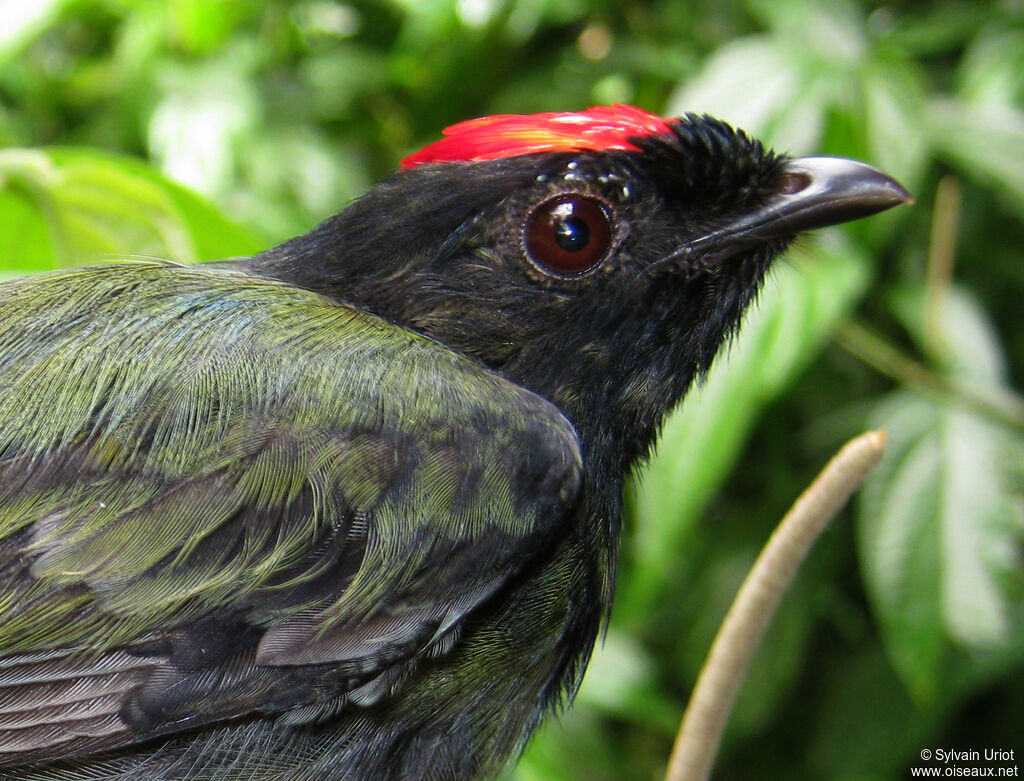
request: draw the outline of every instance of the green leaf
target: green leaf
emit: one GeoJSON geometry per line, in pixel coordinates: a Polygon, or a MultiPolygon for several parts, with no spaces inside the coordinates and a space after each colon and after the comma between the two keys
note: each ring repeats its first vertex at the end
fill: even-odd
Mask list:
{"type": "Polygon", "coordinates": [[[164,178],[151,167],[132,159],[89,150],[67,148],[46,150],[0,150],[0,207],[0,254],[5,268],[21,273],[109,260],[113,257],[137,256],[165,258],[187,262],[250,254],[261,248],[261,243],[197,196],[164,178]]]}
{"type": "Polygon", "coordinates": [[[44,215],[51,212],[47,191],[57,174],[55,168],[43,155],[23,150],[0,150],[0,260],[0,273],[26,273],[53,269],[54,246],[44,215]]]}
{"type": "Polygon", "coordinates": [[[772,29],[774,36],[810,67],[823,67],[843,72],[855,67],[865,58],[868,46],[862,11],[858,4],[847,0],[833,0],[827,4],[808,0],[747,0],[746,5],[772,29]]]}
{"type": "Polygon", "coordinates": [[[873,424],[887,431],[886,457],[863,489],[859,527],[864,574],[893,663],[910,689],[922,698],[935,697],[934,687],[943,662],[945,642],[939,595],[941,590],[941,560],[936,520],[938,511],[937,484],[941,478],[940,455],[935,442],[925,440],[936,420],[931,403],[901,394],[875,416],[873,424]]]}
{"type": "MultiPolygon", "coordinates": [[[[993,666],[991,655],[1024,659],[1024,617],[1016,599],[1022,587],[1020,547],[1024,539],[1024,491],[1016,475],[1024,459],[1024,442],[1009,428],[953,401],[924,398],[910,392],[899,392],[878,410],[871,423],[888,431],[887,456],[866,483],[860,508],[859,532],[863,574],[893,663],[914,697],[925,703],[950,695],[951,662],[958,648],[970,653],[955,668],[962,687],[971,688],[993,666]]],[[[962,383],[1002,392],[1002,357],[995,351],[996,337],[978,309],[969,299],[953,291],[945,303],[941,349],[945,352],[934,361],[962,383]]],[[[910,306],[905,297],[897,308],[921,340],[920,306],[910,306]]]]}
{"type": "Polygon", "coordinates": [[[592,707],[620,719],[626,718],[635,723],[647,726],[671,736],[675,733],[682,711],[658,684],[657,668],[645,649],[638,644],[636,638],[613,628],[609,630],[603,641],[596,647],[585,678],[574,703],[592,707]]]}
{"type": "Polygon", "coordinates": [[[892,308],[923,353],[945,374],[982,389],[1002,389],[1006,381],[1006,363],[999,337],[976,302],[957,288],[951,288],[940,303],[941,309],[936,319],[939,332],[932,337],[925,330],[925,302],[921,287],[907,286],[895,290],[891,297],[892,308]]]}
{"type": "Polygon", "coordinates": [[[164,172],[208,197],[223,195],[232,183],[241,140],[252,134],[263,119],[258,93],[252,82],[253,62],[259,54],[250,47],[241,43],[219,57],[196,64],[169,66],[162,75],[162,93],[152,112],[148,126],[148,141],[150,150],[164,172]]]}
{"type": "Polygon", "coordinates": [[[168,4],[168,23],[178,45],[191,54],[207,54],[223,45],[246,10],[248,3],[237,0],[171,0],[168,4]]]}
{"type": "Polygon", "coordinates": [[[724,45],[709,57],[703,69],[688,83],[681,86],[669,100],[667,113],[675,115],[691,112],[709,113],[741,128],[773,145],[783,146],[783,140],[770,137],[768,132],[788,106],[795,106],[793,114],[805,116],[806,127],[810,129],[805,138],[786,143],[784,148],[799,150],[817,141],[814,131],[816,123],[814,111],[807,117],[807,105],[814,106],[816,101],[806,102],[802,97],[806,80],[792,61],[769,36],[746,36],[724,45]]]}
{"type": "Polygon", "coordinates": [[[737,338],[716,363],[705,382],[690,392],[681,408],[670,416],[663,429],[656,456],[639,476],[635,503],[636,525],[632,543],[634,580],[623,582],[617,605],[618,615],[645,615],[675,557],[682,550],[702,509],[718,489],[739,454],[753,424],[764,405],[778,396],[816,354],[838,320],[848,312],[866,286],[868,263],[835,232],[829,232],[830,241],[811,244],[790,256],[791,263],[781,265],[763,292],[759,305],[748,314],[737,338]]]}
{"type": "Polygon", "coordinates": [[[908,188],[915,189],[920,181],[929,151],[927,140],[919,131],[920,119],[925,107],[925,87],[916,71],[904,62],[877,61],[869,63],[864,72],[862,89],[868,156],[872,163],[899,180],[908,188]]]}
{"type": "Polygon", "coordinates": [[[984,30],[973,40],[962,58],[957,74],[956,94],[970,103],[986,103],[1008,105],[1019,104],[1024,92],[1024,30],[1017,28],[1008,28],[1000,24],[994,24],[984,30]]]}
{"type": "Polygon", "coordinates": [[[929,134],[931,144],[967,178],[998,189],[1012,197],[1020,208],[1024,208],[1024,155],[1020,154],[1024,146],[1024,110],[1004,104],[978,104],[952,99],[934,99],[927,108],[925,129],[929,134]]]}
{"type": "Polygon", "coordinates": [[[906,694],[878,645],[873,643],[846,654],[843,665],[826,668],[820,690],[821,696],[805,722],[810,738],[806,761],[810,778],[837,781],[876,779],[903,779],[909,777],[902,773],[908,757],[916,755],[928,742],[929,735],[943,715],[938,709],[917,710],[906,694]]]}
{"type": "Polygon", "coordinates": [[[3,23],[0,27],[0,60],[5,59],[16,52],[56,18],[62,7],[67,4],[66,0],[35,0],[31,2],[5,2],[2,9],[3,23]]]}

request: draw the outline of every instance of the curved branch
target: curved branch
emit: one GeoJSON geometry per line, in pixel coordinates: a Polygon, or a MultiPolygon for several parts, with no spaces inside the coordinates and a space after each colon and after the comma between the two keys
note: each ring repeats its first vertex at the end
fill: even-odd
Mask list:
{"type": "Polygon", "coordinates": [[[882,456],[885,439],[884,431],[872,431],[850,440],[826,466],[811,485],[797,500],[773,533],[740,589],[715,639],[698,679],[682,722],[671,757],[665,781],[704,781],[708,779],[725,725],[750,662],[766,631],[781,599],[810,548],[831,519],[844,505],[882,456]]]}

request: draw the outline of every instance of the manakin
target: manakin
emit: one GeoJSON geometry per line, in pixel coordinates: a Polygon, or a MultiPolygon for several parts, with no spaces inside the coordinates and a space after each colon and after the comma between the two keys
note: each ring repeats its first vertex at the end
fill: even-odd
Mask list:
{"type": "Polygon", "coordinates": [[[620,104],[581,112],[491,117],[458,124],[353,204],[307,234],[252,258],[193,266],[140,262],[60,272],[0,284],[0,777],[7,779],[306,779],[462,781],[492,777],[525,743],[545,713],[574,694],[612,599],[624,475],[650,451],[662,419],[709,364],[757,292],[772,261],[800,231],[866,216],[908,200],[899,184],[867,165],[837,158],[788,158],[707,115],[668,119],[620,104]]]}

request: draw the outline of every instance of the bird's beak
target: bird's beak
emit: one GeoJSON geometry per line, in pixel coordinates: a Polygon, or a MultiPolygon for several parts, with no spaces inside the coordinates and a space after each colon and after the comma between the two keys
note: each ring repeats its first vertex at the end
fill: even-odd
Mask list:
{"type": "Polygon", "coordinates": [[[874,214],[904,203],[913,203],[914,199],[898,182],[869,165],[849,159],[834,157],[809,157],[786,160],[775,192],[760,207],[682,245],[657,265],[674,265],[696,256],[705,265],[722,262],[748,249],[779,240],[786,241],[805,231],[847,222],[874,214]]]}
{"type": "Polygon", "coordinates": [[[913,203],[913,198],[898,182],[869,165],[849,159],[833,157],[809,157],[788,160],[780,178],[779,191],[762,207],[727,226],[724,231],[730,241],[752,240],[756,242],[793,236],[805,231],[850,221],[871,215],[904,203],[913,203]]]}

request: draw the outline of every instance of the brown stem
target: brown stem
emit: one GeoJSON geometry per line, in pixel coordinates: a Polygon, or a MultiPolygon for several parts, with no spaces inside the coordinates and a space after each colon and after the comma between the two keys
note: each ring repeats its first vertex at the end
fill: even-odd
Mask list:
{"type": "Polygon", "coordinates": [[[850,440],[826,466],[811,485],[798,499],[771,536],[739,591],[715,639],[696,684],[677,736],[665,781],[705,781],[709,776],[725,725],[752,657],[765,633],[780,601],[809,550],[827,524],[842,507],[883,455],[885,432],[872,431],[850,440]]]}

